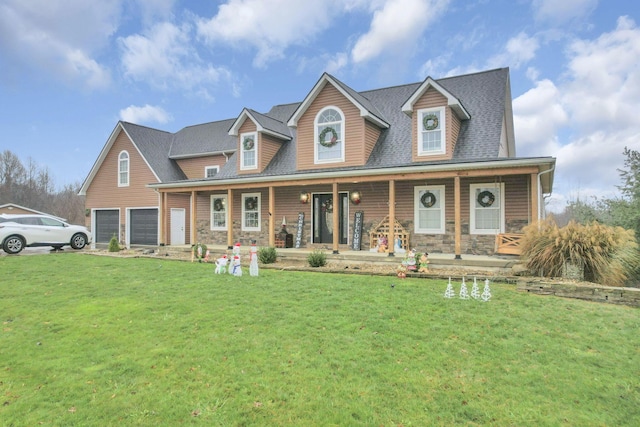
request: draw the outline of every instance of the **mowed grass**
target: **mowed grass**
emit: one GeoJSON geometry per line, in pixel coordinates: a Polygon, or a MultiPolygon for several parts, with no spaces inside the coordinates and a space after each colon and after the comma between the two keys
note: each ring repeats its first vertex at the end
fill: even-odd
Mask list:
{"type": "Polygon", "coordinates": [[[640,311],[633,308],[517,293],[512,285],[492,283],[490,302],[443,298],[447,281],[269,270],[262,268],[259,277],[214,275],[212,265],[156,259],[129,259],[73,254],[51,254],[39,256],[0,256],[0,405],[0,424],[7,426],[205,425],[210,426],[344,426],[511,425],[636,426],[640,421],[640,311]]]}

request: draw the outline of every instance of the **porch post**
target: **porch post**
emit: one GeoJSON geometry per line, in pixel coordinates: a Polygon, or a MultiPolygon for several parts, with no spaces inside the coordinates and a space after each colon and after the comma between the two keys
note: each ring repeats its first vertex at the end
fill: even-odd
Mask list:
{"type": "Polygon", "coordinates": [[[455,235],[454,239],[455,243],[455,259],[461,259],[461,196],[460,177],[455,175],[454,180],[454,209],[455,235]]]}
{"type": "Polygon", "coordinates": [[[530,224],[535,222],[541,219],[539,204],[538,183],[537,174],[531,174],[530,178],[531,210],[531,217],[530,224]]]}
{"type": "Polygon", "coordinates": [[[339,252],[340,227],[338,226],[339,222],[339,206],[340,200],[338,190],[338,183],[334,181],[333,186],[333,197],[332,195],[333,203],[333,210],[332,214],[333,228],[333,244],[332,242],[333,250],[333,254],[338,254],[339,252]]]}
{"type": "Polygon", "coordinates": [[[234,219],[233,210],[233,205],[234,207],[233,198],[233,190],[228,188],[227,193],[227,197],[228,201],[227,206],[227,243],[228,249],[233,249],[233,217],[234,219]]]}
{"type": "Polygon", "coordinates": [[[192,191],[191,195],[191,199],[190,232],[191,230],[190,237],[190,244],[194,246],[197,242],[197,191],[192,191]]]}
{"type": "Polygon", "coordinates": [[[165,226],[166,219],[165,210],[164,212],[166,202],[165,199],[165,192],[159,192],[159,245],[164,247],[166,243],[165,239],[166,235],[166,224],[165,226]]]}
{"type": "Polygon", "coordinates": [[[275,190],[273,186],[269,186],[269,198],[268,211],[269,215],[268,236],[268,243],[269,247],[275,247],[275,190]]]}
{"type": "MultiPolygon", "coordinates": [[[[392,257],[394,256],[395,240],[395,207],[396,203],[395,188],[395,181],[390,179],[389,184],[389,232],[387,246],[388,244],[388,256],[392,257]]],[[[407,248],[408,251],[411,248],[407,248]]]]}

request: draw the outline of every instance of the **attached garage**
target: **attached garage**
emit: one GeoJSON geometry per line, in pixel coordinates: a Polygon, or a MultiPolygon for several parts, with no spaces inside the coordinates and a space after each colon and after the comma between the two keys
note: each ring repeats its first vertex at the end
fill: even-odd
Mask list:
{"type": "Polygon", "coordinates": [[[129,221],[130,226],[129,241],[130,245],[158,245],[158,210],[155,208],[150,208],[148,209],[132,209],[128,212],[130,216],[129,221]]]}
{"type": "Polygon", "coordinates": [[[95,210],[95,237],[94,239],[95,243],[108,243],[114,235],[119,238],[119,210],[116,209],[112,210],[95,210]]]}

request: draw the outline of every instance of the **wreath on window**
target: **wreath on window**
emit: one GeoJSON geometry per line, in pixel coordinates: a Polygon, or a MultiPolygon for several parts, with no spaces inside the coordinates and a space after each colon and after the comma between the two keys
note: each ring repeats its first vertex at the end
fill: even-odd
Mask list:
{"type": "Polygon", "coordinates": [[[432,113],[425,115],[423,119],[423,125],[425,130],[428,131],[436,130],[439,124],[439,120],[436,114],[432,113]]]}
{"type": "Polygon", "coordinates": [[[215,199],[214,202],[214,211],[220,212],[221,211],[225,208],[224,207],[223,199],[215,199]]]}
{"type": "Polygon", "coordinates": [[[245,199],[245,209],[248,211],[253,211],[257,209],[257,204],[258,202],[257,197],[249,197],[245,199]]]}
{"type": "Polygon", "coordinates": [[[325,211],[329,213],[332,213],[333,211],[333,202],[331,198],[322,203],[322,207],[323,211],[325,211]]]}
{"type": "Polygon", "coordinates": [[[318,141],[322,146],[330,148],[337,144],[338,140],[338,135],[336,131],[336,130],[331,127],[325,127],[319,135],[318,140],[318,141]],[[325,138],[328,133],[331,133],[331,139],[328,141],[325,140],[325,138]]]}
{"type": "Polygon", "coordinates": [[[486,190],[479,193],[477,198],[477,202],[483,207],[490,207],[495,201],[495,195],[491,192],[487,190],[486,190]]]}
{"type": "Polygon", "coordinates": [[[422,195],[421,199],[421,203],[425,208],[429,208],[434,206],[437,200],[435,195],[432,192],[428,191],[422,195]]]}
{"type": "Polygon", "coordinates": [[[248,151],[253,149],[255,145],[253,137],[245,137],[245,139],[243,141],[243,147],[245,151],[248,151]]]}

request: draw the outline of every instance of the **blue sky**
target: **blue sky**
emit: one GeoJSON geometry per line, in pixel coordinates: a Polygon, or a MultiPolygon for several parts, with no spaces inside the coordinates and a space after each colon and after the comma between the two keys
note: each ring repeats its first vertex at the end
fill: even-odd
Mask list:
{"type": "Polygon", "coordinates": [[[553,156],[557,158],[556,182],[548,207],[559,212],[569,200],[616,196],[620,182],[617,168],[623,167],[623,148],[640,149],[640,5],[630,0],[361,0],[239,0],[215,1],[137,0],[0,0],[0,151],[11,150],[25,164],[30,160],[49,170],[57,187],[83,181],[119,119],[173,132],[190,125],[236,117],[245,106],[265,113],[272,105],[301,101],[325,70],[358,91],[503,67],[510,68],[518,156],[553,156]]]}

